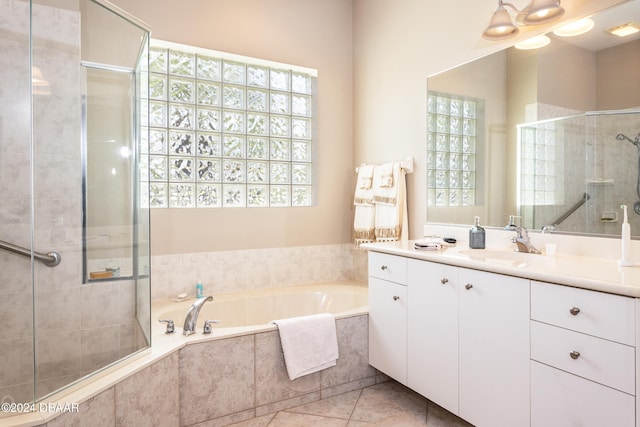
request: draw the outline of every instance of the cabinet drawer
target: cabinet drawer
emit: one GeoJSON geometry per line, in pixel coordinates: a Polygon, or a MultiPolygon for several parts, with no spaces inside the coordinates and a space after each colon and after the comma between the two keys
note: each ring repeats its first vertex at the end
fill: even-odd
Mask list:
{"type": "Polygon", "coordinates": [[[635,346],[635,311],[633,298],[564,286],[532,281],[531,288],[531,319],[577,331],[629,345],[635,346]]]}
{"type": "Polygon", "coordinates": [[[625,345],[538,322],[531,321],[531,359],[535,360],[635,396],[635,348],[625,345]]]}
{"type": "Polygon", "coordinates": [[[610,426],[623,427],[631,427],[635,425],[635,401],[634,397],[621,392],[542,364],[531,361],[531,427],[564,427],[571,426],[594,427],[610,426]]]}
{"type": "Polygon", "coordinates": [[[403,257],[373,252],[369,252],[368,265],[368,274],[370,276],[402,284],[406,284],[406,271],[407,259],[403,257]]]}

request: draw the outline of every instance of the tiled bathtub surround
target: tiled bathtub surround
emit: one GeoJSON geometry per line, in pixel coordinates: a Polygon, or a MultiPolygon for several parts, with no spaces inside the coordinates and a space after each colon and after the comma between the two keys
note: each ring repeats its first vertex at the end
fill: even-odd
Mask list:
{"type": "Polygon", "coordinates": [[[198,253],[172,255],[152,256],[152,300],[159,300],[172,298],[182,292],[194,295],[196,284],[200,281],[203,285],[205,296],[246,290],[347,280],[356,280],[366,282],[366,253],[353,248],[353,244],[337,244],[312,246],[198,253]]]}
{"type": "Polygon", "coordinates": [[[378,373],[368,363],[368,314],[338,319],[336,323],[340,356],[336,366],[292,381],[288,379],[277,330],[236,337],[190,343],[157,360],[152,364],[85,401],[80,402],[80,413],[65,413],[45,424],[49,427],[68,425],[93,425],[94,420],[101,420],[100,425],[207,426],[222,426],[248,420],[375,384],[378,373]]]}

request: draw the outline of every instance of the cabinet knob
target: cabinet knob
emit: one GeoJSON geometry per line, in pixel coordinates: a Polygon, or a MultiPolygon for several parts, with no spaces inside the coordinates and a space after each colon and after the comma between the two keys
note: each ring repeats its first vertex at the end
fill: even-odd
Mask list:
{"type": "Polygon", "coordinates": [[[466,291],[467,290],[469,290],[474,287],[473,286],[471,283],[467,283],[465,286],[466,291]]]}
{"type": "Polygon", "coordinates": [[[570,352],[570,357],[575,360],[579,358],[580,356],[580,352],[574,350],[570,352]]]}
{"type": "Polygon", "coordinates": [[[444,284],[448,283],[449,280],[448,279],[443,277],[441,280],[441,283],[444,284]]]}
{"type": "Polygon", "coordinates": [[[382,269],[383,271],[388,269],[389,268],[385,265],[382,265],[381,267],[381,271],[382,269]]]}
{"type": "Polygon", "coordinates": [[[396,301],[400,299],[400,297],[396,295],[394,297],[393,295],[393,300],[396,301]]]}
{"type": "Polygon", "coordinates": [[[579,313],[580,313],[580,309],[577,307],[572,307],[569,311],[571,314],[575,316],[576,315],[579,313]]]}

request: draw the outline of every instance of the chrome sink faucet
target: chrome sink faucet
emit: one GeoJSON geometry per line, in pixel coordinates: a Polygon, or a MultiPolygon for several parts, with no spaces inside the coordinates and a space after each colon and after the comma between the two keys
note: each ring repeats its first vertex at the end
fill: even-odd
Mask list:
{"type": "Polygon", "coordinates": [[[183,328],[183,335],[187,336],[195,333],[196,325],[198,316],[201,309],[204,304],[209,301],[213,300],[213,296],[207,296],[198,299],[192,304],[188,311],[184,321],[183,328]]]}
{"type": "Polygon", "coordinates": [[[512,237],[511,241],[517,245],[515,251],[518,252],[537,254],[541,254],[541,252],[533,246],[530,240],[527,230],[523,227],[515,227],[516,237],[512,237]]]}

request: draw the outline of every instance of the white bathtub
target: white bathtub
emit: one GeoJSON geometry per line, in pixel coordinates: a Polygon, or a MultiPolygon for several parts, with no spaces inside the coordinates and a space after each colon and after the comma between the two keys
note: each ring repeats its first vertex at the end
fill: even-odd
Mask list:
{"type": "MultiPolygon", "coordinates": [[[[250,291],[219,295],[212,295],[214,299],[204,304],[199,314],[195,335],[202,336],[202,328],[205,320],[219,320],[220,323],[213,325],[214,330],[210,337],[235,335],[274,328],[269,322],[273,320],[327,312],[333,314],[338,318],[368,312],[368,285],[352,281],[343,281],[311,285],[303,285],[250,291]]],[[[152,309],[154,336],[158,337],[164,335],[165,325],[159,323],[159,319],[169,319],[174,321],[176,329],[175,334],[181,335],[183,322],[189,307],[194,303],[195,297],[181,302],[165,301],[153,302],[152,309]]]]}
{"type": "MultiPolygon", "coordinates": [[[[331,312],[338,319],[368,314],[368,285],[352,281],[342,281],[322,284],[260,290],[221,295],[214,295],[214,301],[206,303],[201,310],[197,325],[196,334],[187,337],[182,335],[182,324],[189,306],[194,302],[194,298],[177,303],[172,301],[159,301],[152,303],[152,347],[115,364],[87,379],[79,382],[43,401],[43,403],[54,403],[61,407],[80,403],[80,411],[87,400],[100,394],[112,390],[114,386],[163,360],[168,360],[168,356],[190,344],[242,335],[253,334],[276,329],[275,325],[267,323],[272,320],[289,317],[322,312],[331,312]],[[202,335],[203,322],[208,319],[218,319],[222,322],[214,327],[213,334],[202,335]],[[176,324],[176,331],[172,334],[165,334],[165,325],[159,323],[158,319],[171,318],[176,324]]],[[[0,419],[0,426],[11,425],[41,425],[51,420],[60,414],[46,411],[0,419]]]]}

